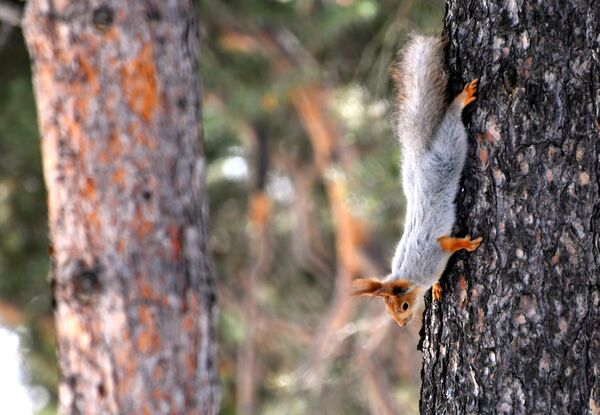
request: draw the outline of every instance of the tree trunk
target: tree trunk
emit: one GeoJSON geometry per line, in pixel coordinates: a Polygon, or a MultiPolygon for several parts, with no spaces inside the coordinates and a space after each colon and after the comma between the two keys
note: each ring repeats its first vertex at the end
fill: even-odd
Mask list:
{"type": "Polygon", "coordinates": [[[424,316],[422,344],[423,357],[421,411],[425,414],[461,413],[598,414],[600,409],[600,205],[599,133],[600,93],[600,7],[595,0],[529,2],[492,0],[484,2],[448,1],[446,14],[447,56],[453,88],[458,89],[471,78],[480,78],[479,98],[465,115],[470,131],[470,151],[464,175],[464,186],[458,198],[458,231],[484,237],[484,244],[475,253],[457,255],[443,280],[444,298],[439,305],[428,305],[424,316]]]}
{"type": "Polygon", "coordinates": [[[191,0],[108,2],[30,0],[23,25],[32,60],[49,208],[49,221],[53,250],[52,285],[56,303],[55,313],[61,374],[60,411],[66,414],[211,414],[218,412],[215,329],[216,297],[207,246],[207,220],[204,183],[205,162],[202,154],[197,27],[191,0]]]}

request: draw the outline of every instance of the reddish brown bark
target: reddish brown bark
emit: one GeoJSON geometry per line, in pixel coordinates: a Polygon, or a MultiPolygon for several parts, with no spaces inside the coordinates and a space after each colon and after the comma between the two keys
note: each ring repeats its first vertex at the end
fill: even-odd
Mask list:
{"type": "Polygon", "coordinates": [[[32,60],[49,208],[49,221],[53,250],[52,284],[56,303],[56,322],[61,373],[60,401],[61,413],[110,414],[209,414],[217,412],[217,388],[215,338],[215,291],[206,242],[207,221],[204,190],[204,161],[201,145],[201,121],[197,55],[197,31],[192,3],[184,0],[119,2],[93,2],[30,0],[23,24],[32,60]]]}

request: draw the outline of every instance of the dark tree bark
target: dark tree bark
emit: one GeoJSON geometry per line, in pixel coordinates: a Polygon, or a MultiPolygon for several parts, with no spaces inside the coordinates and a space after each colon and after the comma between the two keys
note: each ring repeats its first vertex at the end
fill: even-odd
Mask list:
{"type": "Polygon", "coordinates": [[[484,244],[474,254],[461,254],[449,266],[447,275],[443,278],[444,300],[438,305],[428,305],[424,317],[422,347],[424,362],[422,373],[421,410],[424,414],[464,413],[599,414],[600,408],[600,187],[599,147],[600,81],[600,5],[596,0],[500,1],[473,2],[449,0],[446,15],[447,57],[453,87],[457,89],[472,78],[480,78],[479,98],[465,115],[470,131],[470,152],[460,195],[458,231],[484,237],[484,244]]]}
{"type": "Polygon", "coordinates": [[[66,414],[213,414],[217,412],[217,392],[215,326],[215,292],[207,246],[207,230],[197,53],[198,49],[197,29],[191,0],[121,1],[29,0],[23,27],[32,59],[49,209],[49,221],[53,250],[52,280],[61,374],[60,411],[66,414]]]}

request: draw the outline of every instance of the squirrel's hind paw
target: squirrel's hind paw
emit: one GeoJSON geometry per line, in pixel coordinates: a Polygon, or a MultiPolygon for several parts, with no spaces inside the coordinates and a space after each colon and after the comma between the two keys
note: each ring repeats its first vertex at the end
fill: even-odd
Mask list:
{"type": "MultiPolygon", "coordinates": [[[[480,245],[483,239],[482,237],[478,237],[477,239],[471,240],[468,241],[468,245],[465,249],[471,252],[475,251],[480,245]]],[[[469,238],[470,240],[470,235],[469,238]]]]}
{"type": "Polygon", "coordinates": [[[442,298],[442,289],[440,284],[438,283],[440,282],[437,282],[433,284],[432,289],[432,300],[435,301],[440,301],[442,298]]]}

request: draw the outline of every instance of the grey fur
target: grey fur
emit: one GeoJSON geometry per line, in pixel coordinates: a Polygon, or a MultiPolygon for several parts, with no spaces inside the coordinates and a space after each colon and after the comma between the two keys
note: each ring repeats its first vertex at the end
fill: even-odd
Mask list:
{"type": "Polygon", "coordinates": [[[445,103],[445,94],[447,79],[443,72],[442,47],[440,39],[434,37],[414,36],[408,43],[396,68],[396,78],[401,101],[398,105],[397,134],[402,147],[402,181],[407,202],[407,208],[403,235],[397,247],[392,263],[392,269],[386,280],[405,279],[424,289],[431,287],[439,278],[447,263],[451,253],[442,251],[437,238],[450,235],[455,221],[455,199],[465,161],[467,148],[467,134],[461,119],[462,100],[458,98],[447,107],[445,103]]]}
{"type": "Polygon", "coordinates": [[[445,108],[445,94],[447,83],[447,76],[443,68],[443,46],[440,38],[413,34],[394,65],[392,74],[396,84],[397,100],[396,127],[400,141],[404,150],[411,153],[422,153],[427,150],[433,137],[433,131],[441,121],[445,108]]]}

